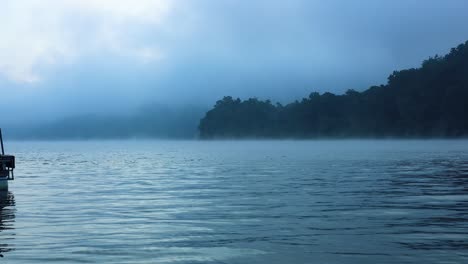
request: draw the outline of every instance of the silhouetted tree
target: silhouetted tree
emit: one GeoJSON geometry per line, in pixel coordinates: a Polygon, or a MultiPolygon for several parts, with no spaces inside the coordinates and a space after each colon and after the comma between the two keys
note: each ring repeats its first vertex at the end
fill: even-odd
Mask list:
{"type": "Polygon", "coordinates": [[[274,105],[269,101],[263,101],[253,98],[244,101],[230,97],[223,97],[201,120],[199,126],[200,138],[238,138],[255,137],[276,138],[289,137],[300,138],[323,137],[453,137],[468,136],[468,41],[451,50],[450,53],[442,57],[437,55],[424,61],[421,67],[393,72],[389,77],[386,85],[374,86],[362,92],[351,90],[342,95],[327,93],[321,94],[314,92],[307,98],[285,105],[278,104],[274,105]]]}

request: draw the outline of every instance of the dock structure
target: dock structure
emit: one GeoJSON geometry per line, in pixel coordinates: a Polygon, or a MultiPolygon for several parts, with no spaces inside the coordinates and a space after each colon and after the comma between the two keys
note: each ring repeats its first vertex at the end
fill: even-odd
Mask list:
{"type": "Polygon", "coordinates": [[[8,181],[13,180],[14,180],[14,175],[13,171],[15,167],[15,156],[9,155],[5,155],[2,133],[1,128],[0,130],[0,142],[1,146],[0,163],[0,191],[3,190],[7,190],[8,188],[8,181]]]}

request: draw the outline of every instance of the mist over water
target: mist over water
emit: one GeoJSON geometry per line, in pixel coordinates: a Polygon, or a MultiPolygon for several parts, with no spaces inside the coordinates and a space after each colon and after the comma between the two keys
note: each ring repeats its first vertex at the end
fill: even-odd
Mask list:
{"type": "Polygon", "coordinates": [[[8,142],[9,150],[17,155],[17,179],[10,183],[10,192],[0,201],[0,251],[7,263],[104,263],[409,263],[464,263],[468,261],[466,236],[468,203],[468,141],[457,140],[451,141],[338,140],[334,141],[157,141],[8,142]]]}
{"type": "MultiPolygon", "coordinates": [[[[1,0],[0,7],[0,125],[7,154],[16,156],[15,181],[0,179],[2,187],[9,183],[9,191],[0,192],[0,263],[64,263],[283,264],[468,263],[468,26],[468,2],[464,0],[359,0],[216,1],[210,0],[1,0]]],[[[13,157],[0,157],[0,175],[9,175],[13,157]]]]}

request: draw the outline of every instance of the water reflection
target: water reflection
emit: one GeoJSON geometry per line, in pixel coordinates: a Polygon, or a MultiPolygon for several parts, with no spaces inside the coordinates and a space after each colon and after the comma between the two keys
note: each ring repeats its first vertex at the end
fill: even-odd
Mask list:
{"type": "Polygon", "coordinates": [[[1,237],[0,244],[0,257],[4,257],[4,253],[14,250],[10,242],[10,245],[8,241],[14,238],[8,234],[12,230],[14,230],[14,226],[15,212],[16,211],[15,207],[15,201],[13,193],[9,192],[2,191],[0,194],[0,239],[1,237]]]}

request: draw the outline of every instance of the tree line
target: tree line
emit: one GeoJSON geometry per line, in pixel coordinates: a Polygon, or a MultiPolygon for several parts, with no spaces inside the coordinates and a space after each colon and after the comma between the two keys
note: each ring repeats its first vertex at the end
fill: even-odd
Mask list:
{"type": "Polygon", "coordinates": [[[307,98],[284,105],[254,98],[242,100],[227,96],[216,102],[215,106],[199,121],[199,136],[206,139],[217,138],[279,138],[356,137],[415,137],[461,137],[468,136],[468,41],[450,50],[448,55],[431,57],[423,62],[421,67],[395,71],[388,77],[387,85],[373,86],[361,93],[350,89],[344,94],[338,95],[328,92],[321,94],[313,92],[307,98]]]}

